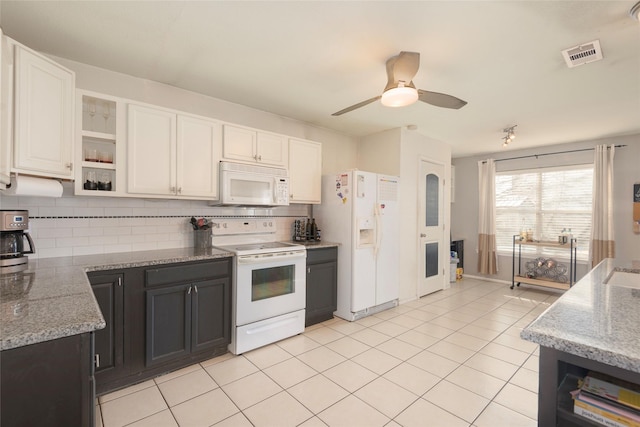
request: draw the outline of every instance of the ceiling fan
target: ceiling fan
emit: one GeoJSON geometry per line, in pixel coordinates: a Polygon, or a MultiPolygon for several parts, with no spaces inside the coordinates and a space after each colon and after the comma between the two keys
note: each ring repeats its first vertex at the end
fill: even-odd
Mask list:
{"type": "Polygon", "coordinates": [[[332,114],[332,116],[338,116],[367,105],[380,99],[383,105],[393,107],[397,107],[409,105],[418,100],[438,107],[454,109],[459,109],[468,103],[451,95],[417,89],[412,80],[418,70],[420,63],[420,53],[402,51],[399,54],[388,59],[386,63],[386,68],[388,79],[387,84],[382,94],[351,106],[332,114]]]}

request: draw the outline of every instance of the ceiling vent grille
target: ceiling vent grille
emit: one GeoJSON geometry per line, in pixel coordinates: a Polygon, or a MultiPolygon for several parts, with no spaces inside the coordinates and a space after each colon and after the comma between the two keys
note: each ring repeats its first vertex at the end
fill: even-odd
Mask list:
{"type": "Polygon", "coordinates": [[[590,42],[567,49],[562,51],[562,54],[569,68],[575,67],[603,59],[602,51],[600,46],[599,39],[594,41],[590,42]]]}

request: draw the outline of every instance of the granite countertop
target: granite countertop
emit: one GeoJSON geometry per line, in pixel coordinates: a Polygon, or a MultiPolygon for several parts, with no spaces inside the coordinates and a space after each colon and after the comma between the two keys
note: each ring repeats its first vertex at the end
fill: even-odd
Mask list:
{"type": "Polygon", "coordinates": [[[640,271],[640,261],[628,261],[616,259],[605,259],[589,273],[566,292],[544,312],[521,332],[522,338],[550,348],[635,372],[640,372],[640,289],[630,284],[624,286],[608,284],[608,279],[614,271],[626,271],[635,273],[640,271]]]}
{"type": "Polygon", "coordinates": [[[329,242],[321,241],[303,241],[299,242],[295,241],[293,241],[290,243],[300,244],[304,245],[307,250],[310,250],[323,248],[336,247],[340,246],[340,244],[338,243],[329,242]]]}
{"type": "Polygon", "coordinates": [[[232,253],[216,249],[179,248],[162,250],[40,259],[29,261],[27,270],[19,273],[0,274],[0,351],[105,328],[105,322],[94,296],[85,272],[118,269],[229,257],[232,253]]]}

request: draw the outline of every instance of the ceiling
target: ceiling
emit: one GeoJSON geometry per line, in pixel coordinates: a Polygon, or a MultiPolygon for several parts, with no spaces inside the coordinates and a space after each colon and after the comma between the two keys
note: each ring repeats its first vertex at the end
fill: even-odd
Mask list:
{"type": "Polygon", "coordinates": [[[627,14],[635,1],[329,1],[173,1],[0,1],[0,24],[7,35],[38,51],[187,89],[355,136],[363,136],[391,128],[416,125],[419,133],[451,144],[454,157],[500,151],[504,128],[516,124],[517,137],[506,150],[640,133],[640,24],[627,14]],[[417,88],[450,94],[469,102],[460,110],[443,109],[419,102],[403,108],[387,108],[376,102],[336,118],[330,114],[381,93],[386,83],[385,60],[403,50],[421,52],[420,69],[413,80],[417,88]],[[560,50],[599,39],[605,59],[571,69],[566,66],[560,50]]]}

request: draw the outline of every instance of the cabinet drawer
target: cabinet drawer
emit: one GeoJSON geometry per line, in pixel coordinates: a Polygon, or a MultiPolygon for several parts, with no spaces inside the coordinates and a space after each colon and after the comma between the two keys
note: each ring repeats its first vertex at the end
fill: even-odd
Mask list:
{"type": "Polygon", "coordinates": [[[174,264],[152,269],[145,270],[145,286],[157,286],[182,283],[186,283],[203,280],[204,279],[230,275],[230,263],[229,259],[226,259],[218,261],[194,264],[174,264]]]}
{"type": "Polygon", "coordinates": [[[326,262],[337,261],[337,247],[330,247],[328,248],[311,249],[307,248],[307,264],[313,264],[326,262]]]}

